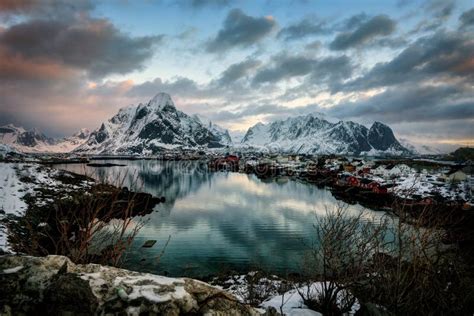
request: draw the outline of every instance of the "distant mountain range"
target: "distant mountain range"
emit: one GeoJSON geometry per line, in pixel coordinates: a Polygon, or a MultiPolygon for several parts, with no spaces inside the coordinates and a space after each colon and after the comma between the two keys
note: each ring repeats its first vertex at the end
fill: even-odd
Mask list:
{"type": "Polygon", "coordinates": [[[45,135],[36,129],[28,130],[11,124],[0,127],[0,143],[10,146],[12,148],[21,152],[32,153],[66,153],[70,152],[85,142],[88,138],[90,133],[87,129],[83,129],[77,133],[70,137],[58,139],[51,138],[45,135]]]}
{"type": "Polygon", "coordinates": [[[422,152],[404,140],[398,141],[389,126],[375,121],[370,128],[351,121],[333,121],[317,113],[280,120],[265,124],[259,123],[248,129],[240,142],[234,143],[228,131],[206,119],[195,115],[189,115],[177,109],[169,94],[159,93],[147,103],[129,106],[121,109],[111,118],[91,133],[87,130],[82,130],[71,137],[55,140],[36,130],[27,130],[10,124],[0,128],[0,142],[22,152],[72,152],[90,154],[111,154],[124,155],[135,154],[146,155],[155,154],[167,149],[189,148],[203,150],[225,148],[236,150],[272,150],[290,153],[376,155],[384,154],[395,155],[408,155],[413,153],[430,154],[438,153],[433,149],[427,148],[422,152]]]}
{"type": "Polygon", "coordinates": [[[259,148],[265,147],[284,152],[320,154],[366,154],[370,155],[385,154],[401,155],[410,154],[410,150],[400,144],[389,127],[383,123],[375,122],[369,129],[363,125],[350,121],[329,122],[324,116],[318,114],[311,114],[304,116],[294,117],[265,124],[259,123],[249,129],[241,142],[242,147],[259,148]]]}

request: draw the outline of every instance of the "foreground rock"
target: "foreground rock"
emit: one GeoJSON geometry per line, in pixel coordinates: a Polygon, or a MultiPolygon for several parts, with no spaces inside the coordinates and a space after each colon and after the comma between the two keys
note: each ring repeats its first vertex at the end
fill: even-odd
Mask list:
{"type": "Polygon", "coordinates": [[[93,264],[75,265],[68,258],[61,256],[35,257],[20,256],[0,256],[0,315],[20,315],[36,314],[39,310],[55,315],[113,315],[178,315],[182,314],[205,315],[261,315],[257,310],[238,302],[234,296],[200,281],[186,278],[169,278],[160,276],[93,264]]]}

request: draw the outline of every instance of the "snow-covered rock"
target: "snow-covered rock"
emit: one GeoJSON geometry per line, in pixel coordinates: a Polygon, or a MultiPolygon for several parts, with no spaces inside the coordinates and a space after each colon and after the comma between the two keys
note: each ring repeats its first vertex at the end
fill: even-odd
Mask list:
{"type": "Polygon", "coordinates": [[[15,149],[8,145],[4,144],[0,144],[0,158],[4,158],[10,155],[16,155],[20,153],[15,149]]]}
{"type": "Polygon", "coordinates": [[[261,315],[258,311],[245,304],[240,303],[229,293],[200,281],[186,278],[171,278],[94,264],[80,265],[73,264],[68,258],[61,256],[34,257],[22,256],[1,256],[0,261],[0,280],[3,284],[0,288],[0,303],[3,307],[8,306],[12,314],[20,313],[33,314],[39,310],[41,305],[43,313],[49,313],[55,315],[74,314],[91,315],[144,315],[180,315],[185,314],[208,315],[261,315]]]}
{"type": "Polygon", "coordinates": [[[399,155],[410,153],[409,150],[402,146],[397,140],[388,126],[379,122],[375,122],[370,129],[360,124],[350,121],[343,121],[333,122],[318,114],[311,114],[304,116],[292,117],[285,120],[276,121],[268,124],[259,123],[249,129],[241,142],[241,146],[259,148],[268,147],[285,152],[300,153],[325,154],[356,154],[367,153],[379,154],[383,153],[399,155]]]}
{"type": "Polygon", "coordinates": [[[109,120],[101,125],[99,129],[92,132],[86,143],[76,149],[76,152],[99,154],[154,154],[164,149],[187,148],[217,148],[226,146],[229,142],[228,133],[221,130],[211,123],[206,125],[197,116],[190,116],[181,111],[177,110],[170,96],[165,93],[159,93],[146,104],[133,105],[120,109],[118,113],[109,120]]]}

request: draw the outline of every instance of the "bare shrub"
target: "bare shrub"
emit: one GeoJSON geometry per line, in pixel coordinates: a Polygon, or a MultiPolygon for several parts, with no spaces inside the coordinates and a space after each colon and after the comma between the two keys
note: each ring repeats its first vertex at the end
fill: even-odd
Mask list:
{"type": "Polygon", "coordinates": [[[306,281],[306,285],[298,290],[306,306],[327,315],[341,315],[350,311],[356,300],[350,289],[363,282],[366,277],[369,260],[369,255],[378,252],[384,247],[385,239],[385,222],[375,224],[362,220],[364,213],[360,213],[354,216],[348,214],[347,208],[340,205],[333,210],[326,209],[326,216],[318,218],[314,226],[315,232],[315,239],[309,256],[306,261],[305,268],[305,274],[309,277],[306,281]],[[314,285],[315,280],[323,281],[314,285]]]}
{"type": "Polygon", "coordinates": [[[300,295],[307,306],[326,315],[341,315],[350,311],[357,298],[362,306],[378,307],[380,313],[398,315],[420,315],[469,314],[469,301],[472,301],[472,283],[468,268],[459,255],[457,246],[444,244],[446,233],[443,217],[438,216],[436,220],[432,218],[426,226],[426,209],[418,212],[416,216],[402,203],[392,206],[398,217],[384,215],[379,224],[363,220],[363,213],[356,216],[349,216],[346,210],[340,206],[331,212],[326,211],[327,216],[317,220],[315,227],[315,242],[305,266],[308,275],[307,286],[299,290],[300,295]],[[322,281],[315,286],[314,280],[322,281]]]}
{"type": "Polygon", "coordinates": [[[371,276],[361,288],[355,289],[364,300],[381,305],[393,314],[418,315],[465,314],[468,301],[472,299],[471,277],[456,245],[444,243],[446,235],[445,227],[451,214],[445,213],[434,217],[428,213],[437,212],[436,207],[424,207],[413,216],[413,210],[400,201],[396,201],[393,207],[399,218],[387,228],[392,239],[383,252],[372,257],[371,276]]]}

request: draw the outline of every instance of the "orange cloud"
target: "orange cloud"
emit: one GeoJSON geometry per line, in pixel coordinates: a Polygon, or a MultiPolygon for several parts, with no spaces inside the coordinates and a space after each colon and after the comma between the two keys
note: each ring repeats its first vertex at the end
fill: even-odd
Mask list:
{"type": "Polygon", "coordinates": [[[79,72],[56,62],[53,62],[45,59],[37,60],[26,59],[19,55],[12,55],[0,50],[0,71],[2,79],[11,80],[58,80],[72,77],[79,74],[79,72]]]}

